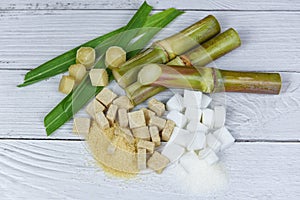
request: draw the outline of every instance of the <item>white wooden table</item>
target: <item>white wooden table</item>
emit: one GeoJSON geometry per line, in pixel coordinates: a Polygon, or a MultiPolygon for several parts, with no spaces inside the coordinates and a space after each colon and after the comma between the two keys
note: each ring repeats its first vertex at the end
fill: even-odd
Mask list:
{"type": "MultiPolygon", "coordinates": [[[[21,83],[24,75],[27,71],[79,44],[110,31],[125,24],[141,3],[141,0],[68,0],[12,0],[0,2],[0,167],[0,199],[132,199],[198,199],[203,196],[182,194],[168,184],[169,176],[144,176],[135,182],[109,178],[104,175],[102,171],[93,164],[93,160],[86,150],[83,141],[71,133],[71,122],[65,125],[51,137],[46,137],[43,125],[43,118],[64,96],[56,92],[60,76],[25,88],[16,88],[17,84],[21,83]]],[[[280,96],[238,94],[227,94],[228,117],[227,125],[237,140],[237,144],[223,153],[222,160],[230,176],[230,184],[228,190],[220,194],[210,194],[204,198],[211,199],[300,199],[300,58],[300,1],[296,0],[250,0],[246,1],[232,0],[191,0],[187,1],[179,0],[151,1],[158,11],[171,6],[187,11],[168,27],[177,31],[209,14],[215,15],[221,23],[223,31],[231,26],[237,29],[243,42],[242,47],[217,61],[216,65],[224,69],[241,70],[274,71],[281,72],[284,84],[283,92],[280,96]]],[[[162,32],[159,37],[167,36],[162,32]]]]}

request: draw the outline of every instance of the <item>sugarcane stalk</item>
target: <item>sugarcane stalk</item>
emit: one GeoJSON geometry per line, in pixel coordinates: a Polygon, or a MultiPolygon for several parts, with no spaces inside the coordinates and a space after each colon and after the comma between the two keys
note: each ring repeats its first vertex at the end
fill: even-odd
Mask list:
{"type": "Polygon", "coordinates": [[[169,88],[180,88],[198,90],[206,93],[225,92],[259,93],[268,94],[279,94],[281,87],[281,78],[279,73],[271,73],[249,72],[238,72],[205,67],[197,68],[190,68],[179,66],[171,66],[160,64],[149,64],[141,69],[138,75],[138,80],[142,85],[161,86],[169,88]],[[145,76],[149,76],[150,74],[155,76],[150,78],[145,78],[145,76]],[[158,68],[160,68],[159,73],[157,73],[158,68]],[[152,72],[156,71],[156,73],[152,72]]]}
{"type": "Polygon", "coordinates": [[[204,42],[208,40],[216,35],[220,32],[220,26],[217,20],[214,16],[210,15],[205,18],[176,34],[172,35],[172,36],[160,41],[154,42],[151,47],[135,57],[129,60],[117,69],[113,70],[113,74],[116,75],[115,77],[121,87],[125,88],[131,84],[136,81],[136,76],[138,72],[141,68],[143,64],[152,63],[166,63],[173,59],[177,56],[182,54],[195,46],[204,42]]]}
{"type": "MultiPolygon", "coordinates": [[[[204,66],[214,60],[228,53],[237,48],[241,45],[241,41],[239,35],[232,27],[224,32],[217,36],[211,39],[204,43],[200,46],[187,52],[180,56],[178,56],[174,59],[167,63],[167,65],[185,66],[190,67],[194,66],[199,67],[204,66]]],[[[136,87],[140,84],[137,82],[129,86],[125,89],[127,94],[134,104],[138,104],[142,102],[136,100],[135,102],[136,96],[142,96],[146,99],[151,97],[151,94],[155,94],[151,92],[150,93],[151,89],[145,87],[153,87],[151,86],[136,87]],[[140,93],[146,93],[142,95],[140,93]]],[[[158,91],[156,88],[152,88],[153,90],[158,91]]],[[[163,91],[162,87],[160,90],[163,91]]]]}

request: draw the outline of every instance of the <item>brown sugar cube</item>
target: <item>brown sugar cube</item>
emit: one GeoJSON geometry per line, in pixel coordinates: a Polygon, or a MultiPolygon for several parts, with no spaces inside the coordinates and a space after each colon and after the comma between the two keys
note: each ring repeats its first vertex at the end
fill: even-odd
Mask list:
{"type": "Polygon", "coordinates": [[[112,125],[115,121],[117,115],[118,107],[116,105],[112,104],[111,104],[108,109],[107,114],[106,112],[106,117],[109,121],[112,125]]]}
{"type": "Polygon", "coordinates": [[[113,104],[117,105],[119,108],[123,108],[127,110],[129,110],[133,108],[134,106],[130,100],[127,96],[121,96],[117,98],[113,101],[113,104]]]}
{"type": "Polygon", "coordinates": [[[134,142],[134,138],[130,129],[128,128],[123,128],[119,127],[121,128],[116,128],[114,132],[114,134],[118,136],[122,136],[129,144],[133,144],[134,142]]]}
{"type": "Polygon", "coordinates": [[[117,96],[116,94],[109,89],[107,88],[103,88],[101,92],[96,96],[96,99],[106,106],[107,108],[108,106],[108,105],[112,103],[112,102],[117,96]]]}
{"type": "Polygon", "coordinates": [[[144,114],[142,110],[138,110],[140,111],[136,111],[128,113],[128,115],[129,125],[131,129],[141,127],[146,126],[146,124],[144,114]]]}
{"type": "Polygon", "coordinates": [[[95,99],[93,99],[88,105],[86,108],[86,112],[92,117],[95,118],[95,114],[99,112],[103,112],[105,109],[105,107],[101,104],[103,103],[101,103],[95,99]]]}
{"type": "Polygon", "coordinates": [[[151,169],[157,172],[157,173],[161,173],[163,170],[168,164],[170,162],[168,158],[162,155],[156,151],[155,151],[151,157],[149,158],[147,162],[147,166],[151,169]]]}
{"type": "Polygon", "coordinates": [[[150,110],[154,111],[158,116],[162,116],[165,111],[165,105],[161,102],[157,100],[154,98],[152,99],[148,102],[148,106],[150,110]]]}
{"type": "Polygon", "coordinates": [[[155,115],[156,114],[152,111],[146,108],[142,108],[141,110],[143,110],[146,122],[147,125],[149,125],[149,121],[151,117],[155,115]]]}
{"type": "Polygon", "coordinates": [[[146,155],[147,157],[146,153],[146,149],[138,149],[137,154],[137,160],[138,168],[139,170],[143,170],[146,169],[146,155]]]}
{"type": "Polygon", "coordinates": [[[118,111],[118,122],[120,127],[128,127],[128,119],[127,110],[124,108],[119,108],[118,111]]]}
{"type": "Polygon", "coordinates": [[[152,142],[154,142],[155,146],[160,146],[161,142],[161,141],[158,128],[155,126],[150,126],[149,129],[150,134],[152,142]]]}
{"type": "Polygon", "coordinates": [[[139,140],[137,144],[137,148],[139,149],[140,148],[146,149],[148,153],[151,153],[151,155],[154,151],[155,146],[154,142],[147,141],[143,140],[139,140]]]}
{"type": "Polygon", "coordinates": [[[90,123],[90,119],[88,118],[75,118],[74,121],[73,127],[73,131],[74,133],[83,134],[87,134],[89,133],[90,123]]]}
{"type": "Polygon", "coordinates": [[[109,122],[105,116],[103,112],[98,112],[100,113],[96,113],[95,117],[96,121],[100,128],[105,129],[109,128],[110,127],[109,122]]]}
{"type": "Polygon", "coordinates": [[[136,138],[150,141],[150,135],[149,130],[147,126],[143,126],[145,127],[141,127],[132,129],[133,136],[136,138]]]}
{"type": "Polygon", "coordinates": [[[152,126],[157,126],[159,130],[161,130],[165,127],[166,121],[165,119],[155,116],[153,116],[150,118],[149,125],[152,126]]]}
{"type": "Polygon", "coordinates": [[[164,128],[162,132],[162,140],[165,141],[169,141],[170,138],[174,128],[176,126],[175,122],[174,122],[171,120],[167,120],[167,121],[164,128]]]}

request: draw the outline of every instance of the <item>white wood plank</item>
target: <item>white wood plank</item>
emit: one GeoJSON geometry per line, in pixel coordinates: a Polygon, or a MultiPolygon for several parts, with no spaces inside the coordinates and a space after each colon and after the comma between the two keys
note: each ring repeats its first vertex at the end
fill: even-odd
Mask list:
{"type": "MultiPolygon", "coordinates": [[[[253,139],[286,140],[299,140],[299,135],[300,125],[298,121],[300,117],[300,73],[282,73],[284,85],[281,95],[232,94],[226,93],[226,103],[228,111],[226,125],[232,132],[237,139],[253,139]]],[[[5,138],[46,138],[43,123],[43,117],[65,96],[57,92],[60,76],[51,79],[31,86],[26,88],[17,88],[16,85],[21,82],[25,71],[21,70],[16,71],[6,70],[0,70],[0,105],[0,137],[5,138]]],[[[51,138],[77,138],[71,131],[72,122],[69,122],[55,133],[51,138]]],[[[159,99],[166,100],[172,95],[171,91],[160,94],[159,99]]],[[[223,98],[222,94],[219,98],[223,98]]]]}
{"type": "Polygon", "coordinates": [[[300,147],[299,143],[292,143],[288,144],[280,143],[237,143],[223,153],[221,160],[225,167],[229,177],[229,185],[226,191],[218,193],[213,193],[206,195],[200,194],[196,195],[184,193],[178,189],[181,183],[176,182],[175,175],[169,169],[160,175],[153,174],[143,175],[131,180],[125,180],[108,177],[100,169],[96,167],[92,158],[87,152],[85,145],[81,142],[76,142],[54,141],[50,142],[44,141],[0,141],[0,177],[1,199],[8,199],[69,199],[180,199],[197,199],[201,198],[210,199],[243,199],[247,200],[266,199],[288,199],[295,200],[299,199],[300,176],[299,159],[296,155],[300,155],[300,147]]]}
{"type": "MultiPolygon", "coordinates": [[[[78,45],[99,35],[106,33],[124,25],[135,11],[86,11],[82,10],[52,11],[17,11],[1,12],[0,25],[0,68],[19,69],[24,69],[33,68],[54,57],[78,45]]],[[[156,38],[160,39],[180,30],[204,17],[209,14],[214,14],[219,20],[224,30],[230,27],[234,27],[240,34],[243,43],[242,47],[214,63],[218,67],[237,70],[240,69],[248,70],[291,71],[299,71],[300,37],[299,39],[300,25],[299,20],[300,12],[231,12],[217,11],[212,12],[196,11],[190,11],[181,16],[156,38]]]]}
{"type": "MultiPolygon", "coordinates": [[[[160,9],[172,7],[183,9],[190,9],[213,10],[299,10],[300,5],[298,0],[293,0],[286,1],[282,0],[274,0],[270,1],[266,0],[250,0],[246,1],[232,0],[214,0],[210,1],[202,0],[191,0],[187,1],[177,0],[165,0],[161,1],[157,0],[148,0],[149,4],[153,5],[155,8],[160,9]]],[[[77,0],[66,1],[60,0],[46,0],[42,1],[36,0],[11,0],[9,1],[0,1],[0,9],[67,9],[137,9],[141,3],[142,4],[143,0],[109,0],[111,1],[103,0],[87,0],[83,1],[77,0]]]]}

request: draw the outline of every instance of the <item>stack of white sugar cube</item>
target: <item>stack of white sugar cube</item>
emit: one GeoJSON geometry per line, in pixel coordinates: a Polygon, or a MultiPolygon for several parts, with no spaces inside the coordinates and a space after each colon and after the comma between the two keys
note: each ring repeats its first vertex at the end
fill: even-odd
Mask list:
{"type": "Polygon", "coordinates": [[[180,162],[180,157],[188,152],[194,152],[198,154],[198,159],[203,159],[210,165],[217,163],[219,159],[218,154],[225,149],[231,146],[234,142],[234,138],[225,127],[226,110],[224,106],[217,106],[211,107],[212,98],[198,91],[184,90],[184,96],[176,94],[166,102],[166,107],[168,111],[166,118],[175,122],[176,126],[174,129],[170,139],[162,151],[162,155],[165,155],[171,162],[178,161],[180,162]]]}

